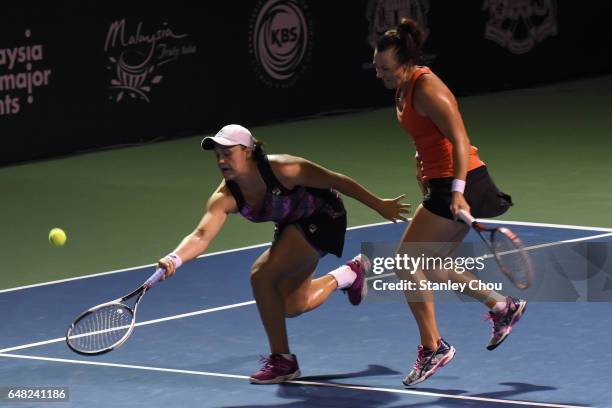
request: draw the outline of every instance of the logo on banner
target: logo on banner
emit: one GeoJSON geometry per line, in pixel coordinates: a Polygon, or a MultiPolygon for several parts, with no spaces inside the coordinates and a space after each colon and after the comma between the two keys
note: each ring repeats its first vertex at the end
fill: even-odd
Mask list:
{"type": "Polygon", "coordinates": [[[556,35],[558,30],[557,17],[557,7],[556,0],[484,0],[483,10],[488,11],[490,16],[485,29],[485,38],[495,42],[514,54],[524,54],[530,52],[537,44],[552,36],[556,35]]]}
{"type": "Polygon", "coordinates": [[[306,4],[301,0],[260,0],[252,16],[249,33],[250,51],[254,59],[258,76],[267,85],[277,87],[291,87],[306,69],[312,48],[313,31],[306,4]]]}
{"type": "MultiPolygon", "coordinates": [[[[31,105],[35,102],[34,96],[37,92],[37,88],[46,87],[49,83],[52,69],[45,69],[40,66],[44,61],[44,46],[41,44],[23,44],[29,40],[21,40],[16,47],[8,48],[0,48],[0,116],[5,115],[16,115],[21,112],[24,99],[31,105]]],[[[24,35],[25,39],[29,39],[32,35],[31,30],[26,29],[24,35]]]]}
{"type": "Polygon", "coordinates": [[[183,55],[193,54],[197,51],[196,46],[184,43],[188,34],[175,32],[165,21],[158,29],[148,32],[143,32],[143,22],[139,22],[135,27],[135,31],[128,31],[126,19],[111,23],[106,38],[104,50],[107,54],[110,65],[106,68],[112,72],[112,77],[110,81],[111,98],[118,102],[127,96],[133,99],[150,102],[150,94],[154,86],[158,85],[164,77],[163,72],[169,63],[174,63],[183,55]]]}
{"type": "Polygon", "coordinates": [[[420,27],[423,31],[426,39],[429,34],[427,15],[429,13],[430,5],[429,0],[369,0],[367,5],[366,16],[369,23],[369,34],[367,39],[372,48],[376,48],[377,43],[387,30],[397,27],[403,17],[408,17],[418,22],[420,27]]]}

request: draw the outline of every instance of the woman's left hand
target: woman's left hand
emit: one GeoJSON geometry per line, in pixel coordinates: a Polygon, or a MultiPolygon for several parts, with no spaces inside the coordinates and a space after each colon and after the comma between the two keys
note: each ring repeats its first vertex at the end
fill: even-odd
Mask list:
{"type": "Polygon", "coordinates": [[[403,221],[407,221],[406,217],[402,214],[410,214],[411,210],[411,204],[400,203],[405,198],[405,194],[393,199],[381,199],[377,210],[384,218],[394,222],[401,220],[403,221]]]}
{"type": "Polygon", "coordinates": [[[452,192],[452,199],[450,209],[453,215],[454,219],[457,219],[459,210],[464,210],[470,213],[470,207],[465,198],[463,194],[459,192],[452,192]]]}

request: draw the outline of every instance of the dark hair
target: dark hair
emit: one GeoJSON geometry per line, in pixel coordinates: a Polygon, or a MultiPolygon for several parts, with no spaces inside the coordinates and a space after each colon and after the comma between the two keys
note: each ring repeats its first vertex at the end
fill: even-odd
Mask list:
{"type": "Polygon", "coordinates": [[[392,48],[396,48],[396,57],[399,63],[405,65],[410,65],[417,64],[421,58],[421,50],[425,37],[423,32],[415,20],[408,18],[402,18],[400,24],[394,29],[387,30],[383,36],[379,40],[376,48],[378,52],[382,52],[392,48]]]}
{"type": "Polygon", "coordinates": [[[254,139],[254,146],[253,151],[254,157],[263,157],[265,154],[265,152],[263,148],[264,144],[264,143],[256,139],[254,139]]]}

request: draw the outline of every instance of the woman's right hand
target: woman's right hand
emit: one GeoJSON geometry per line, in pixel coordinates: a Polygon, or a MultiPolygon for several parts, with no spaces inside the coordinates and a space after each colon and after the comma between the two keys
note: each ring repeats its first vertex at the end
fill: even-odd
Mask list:
{"type": "Polygon", "coordinates": [[[408,221],[404,215],[405,214],[410,214],[411,210],[411,204],[400,203],[405,197],[405,195],[402,195],[393,199],[380,199],[380,201],[377,210],[381,216],[395,223],[400,220],[403,221],[408,221]]]}
{"type": "Polygon", "coordinates": [[[162,281],[173,276],[176,272],[176,265],[171,257],[166,256],[158,261],[158,267],[166,270],[165,274],[164,274],[160,280],[162,281]]]}

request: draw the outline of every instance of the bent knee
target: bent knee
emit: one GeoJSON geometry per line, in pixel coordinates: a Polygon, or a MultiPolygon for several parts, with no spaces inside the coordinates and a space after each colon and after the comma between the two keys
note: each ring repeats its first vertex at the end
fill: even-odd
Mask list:
{"type": "Polygon", "coordinates": [[[304,311],[295,309],[296,310],[286,310],[285,313],[285,317],[288,318],[295,318],[299,316],[304,313],[304,311]]]}
{"type": "Polygon", "coordinates": [[[267,269],[264,264],[256,264],[251,267],[250,282],[252,287],[276,285],[277,279],[272,272],[267,269]]]}
{"type": "Polygon", "coordinates": [[[285,300],[285,317],[290,318],[294,318],[302,314],[308,310],[308,299],[304,296],[292,294],[288,296],[285,300]]]}

